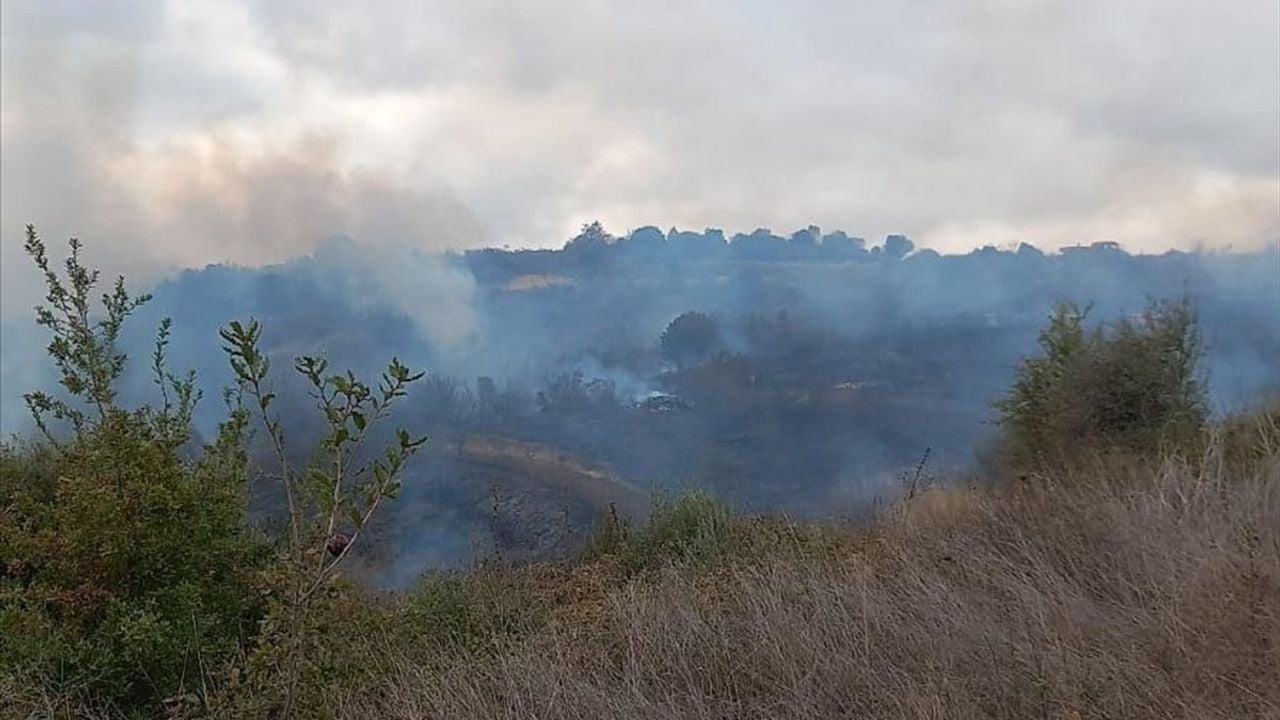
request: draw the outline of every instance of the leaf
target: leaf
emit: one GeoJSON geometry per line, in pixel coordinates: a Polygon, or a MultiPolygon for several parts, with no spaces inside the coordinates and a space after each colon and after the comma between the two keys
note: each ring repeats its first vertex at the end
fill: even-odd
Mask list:
{"type": "Polygon", "coordinates": [[[362,529],[363,517],[356,507],[347,507],[347,516],[353,527],[357,530],[362,529]]]}

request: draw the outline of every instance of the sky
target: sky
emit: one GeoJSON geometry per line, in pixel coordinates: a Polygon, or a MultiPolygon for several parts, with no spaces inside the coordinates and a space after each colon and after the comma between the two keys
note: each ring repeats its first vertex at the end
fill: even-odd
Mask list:
{"type": "Polygon", "coordinates": [[[0,4],[0,303],[4,314],[27,312],[38,288],[21,252],[23,225],[34,221],[52,244],[79,235],[95,264],[146,283],[176,269],[223,261],[252,265],[286,260],[341,232],[366,244],[439,250],[482,246],[557,247],[591,219],[618,233],[643,225],[750,232],[761,225],[784,234],[812,223],[877,240],[898,231],[942,252],[1027,241],[1047,249],[1106,238],[1134,250],[1259,248],[1280,239],[1280,4],[1272,0],[905,0],[875,3],[684,0],[562,2],[251,0],[130,1],[3,0],[0,4]]]}

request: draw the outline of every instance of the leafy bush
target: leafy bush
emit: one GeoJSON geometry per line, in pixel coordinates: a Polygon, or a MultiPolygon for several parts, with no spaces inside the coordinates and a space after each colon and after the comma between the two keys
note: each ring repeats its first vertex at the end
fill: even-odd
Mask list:
{"type": "Polygon", "coordinates": [[[289,718],[295,714],[305,689],[318,687],[346,665],[334,659],[352,625],[332,605],[346,595],[336,571],[353,550],[381,504],[397,495],[406,465],[427,440],[398,427],[388,439],[377,434],[396,402],[407,395],[408,387],[426,376],[393,358],[376,384],[365,383],[351,372],[330,373],[325,358],[308,356],[295,358],[294,369],[304,377],[327,429],[305,469],[294,468],[281,419],[273,410],[276,397],[270,377],[271,360],[259,349],[262,327],[253,319],[245,323],[233,321],[220,332],[237,384],[229,393],[235,404],[237,418],[258,420],[280,466],[276,479],[283,486],[287,508],[286,530],[270,573],[264,574],[263,589],[269,608],[246,662],[242,678],[234,667],[235,679],[255,689],[254,698],[259,704],[253,713],[289,718]],[[364,450],[371,440],[382,447],[372,454],[364,450]]]}
{"type": "Polygon", "coordinates": [[[199,397],[191,377],[178,378],[166,372],[163,360],[169,323],[162,323],[152,364],[164,404],[127,410],[117,405],[114,385],[127,359],[114,345],[125,319],[148,297],[130,298],[121,279],[103,299],[104,317],[91,318],[91,294],[99,274],[80,264],[80,244],[73,239],[63,278],[50,267],[42,240],[28,226],[26,248],[46,278],[48,305],[37,309],[37,320],[53,334],[48,350],[61,375],[65,399],[39,392],[25,396],[46,442],[27,446],[8,445],[0,453],[0,634],[0,669],[31,684],[121,709],[153,707],[163,699],[198,688],[206,669],[224,661],[253,629],[263,609],[253,586],[253,573],[268,561],[267,546],[243,526],[247,481],[242,446],[244,417],[234,413],[215,442],[192,460],[181,448],[190,441],[189,416],[199,397]]]}
{"type": "Polygon", "coordinates": [[[43,241],[29,225],[25,248],[46,280],[47,304],[36,309],[37,322],[53,335],[47,352],[60,374],[61,394],[34,392],[24,396],[44,442],[0,447],[0,669],[4,691],[61,698],[73,715],[91,708],[112,714],[186,713],[222,700],[237,687],[255,688],[253,717],[266,713],[289,718],[301,682],[322,682],[344,663],[333,654],[358,606],[336,573],[380,504],[396,495],[406,464],[426,440],[399,429],[388,435],[380,429],[392,406],[422,376],[394,358],[378,383],[367,384],[350,373],[330,373],[322,357],[302,357],[295,360],[327,425],[309,467],[294,468],[274,406],[269,359],[258,347],[262,329],[255,321],[230,323],[221,333],[237,383],[226,392],[230,415],[212,445],[194,448],[189,424],[201,395],[192,372],[178,377],[165,369],[170,321],[161,321],[151,364],[161,403],[126,410],[118,403],[116,385],[128,359],[116,343],[126,319],[150,296],[130,297],[120,277],[95,309],[92,295],[100,274],[80,262],[81,243],[73,239],[61,274],[50,264],[43,241]],[[249,469],[245,447],[251,421],[257,421],[277,459],[287,507],[285,532],[273,542],[252,532],[245,523],[249,469]]]}
{"type": "Polygon", "coordinates": [[[420,642],[430,642],[448,649],[476,650],[483,646],[523,635],[536,625],[535,602],[515,579],[515,574],[501,570],[491,571],[480,569],[464,574],[441,574],[425,578],[408,599],[403,611],[402,621],[420,642]]]}
{"type": "Polygon", "coordinates": [[[659,498],[655,502],[646,523],[636,527],[612,512],[604,516],[598,523],[586,547],[586,558],[609,555],[618,557],[627,571],[636,572],[654,569],[670,563],[706,563],[723,557],[731,547],[734,537],[733,513],[728,507],[703,492],[688,492],[674,499],[659,498]]]}
{"type": "Polygon", "coordinates": [[[1091,450],[1107,447],[1146,453],[1164,446],[1181,446],[1197,437],[1207,417],[1205,393],[1199,369],[1202,350],[1192,307],[1186,302],[1156,302],[1135,317],[1091,329],[1085,328],[1086,311],[1070,304],[1059,305],[1040,338],[1041,354],[1022,362],[1013,389],[996,404],[1003,436],[999,459],[1005,468],[1020,472],[1042,470],[1091,450]]]}
{"type": "MultiPolygon", "coordinates": [[[[288,717],[321,718],[334,716],[326,704],[324,688],[336,685],[353,686],[376,681],[380,669],[367,650],[376,644],[381,634],[393,631],[388,614],[351,583],[336,579],[311,597],[304,614],[288,602],[270,601],[254,638],[241,652],[212,674],[210,696],[186,710],[191,717],[231,718],[288,717]]],[[[293,576],[284,565],[277,565],[269,572],[279,575],[263,585],[270,588],[293,576]]]]}

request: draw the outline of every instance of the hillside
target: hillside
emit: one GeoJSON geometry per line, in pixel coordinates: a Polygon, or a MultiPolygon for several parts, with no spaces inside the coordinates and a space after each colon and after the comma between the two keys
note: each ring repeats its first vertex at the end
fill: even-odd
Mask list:
{"type": "Polygon", "coordinates": [[[1031,482],[928,489],[888,509],[874,526],[794,524],[782,519],[743,519],[725,527],[710,509],[691,499],[658,516],[655,528],[601,554],[563,565],[474,570],[456,580],[459,606],[437,602],[446,581],[428,581],[391,613],[420,631],[415,640],[387,630],[346,647],[346,680],[322,690],[322,704],[344,718],[831,718],[836,717],[1275,718],[1280,709],[1280,470],[1280,412],[1251,417],[1195,457],[1168,457],[1153,463],[1127,456],[1098,457],[1031,482]]]}
{"type": "MultiPolygon", "coordinates": [[[[1280,410],[1276,407],[1225,423],[1195,455],[1169,455],[1156,460],[1110,451],[1079,458],[1073,466],[1019,481],[924,487],[904,477],[903,496],[872,523],[796,523],[781,517],[736,518],[704,496],[657,505],[648,524],[637,528],[605,521],[585,551],[570,561],[519,565],[480,564],[465,572],[429,576],[411,591],[369,604],[353,586],[335,585],[319,608],[325,651],[307,660],[299,716],[345,718],[828,718],[833,717],[1276,718],[1280,704],[1280,410]]],[[[32,691],[18,674],[0,682],[0,713],[5,717],[104,717],[72,699],[32,691]]],[[[208,717],[265,717],[275,693],[242,675],[214,698],[208,717]]],[[[186,717],[199,706],[195,694],[171,702],[171,717],[186,717]]]]}

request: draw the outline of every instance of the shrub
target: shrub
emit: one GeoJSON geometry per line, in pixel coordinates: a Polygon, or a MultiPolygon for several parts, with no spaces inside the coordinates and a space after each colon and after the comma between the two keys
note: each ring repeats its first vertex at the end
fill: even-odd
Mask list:
{"type": "Polygon", "coordinates": [[[702,359],[720,346],[720,332],[714,321],[702,312],[690,311],[682,314],[671,321],[661,335],[660,344],[663,357],[679,365],[693,364],[702,359]]]}
{"type": "Polygon", "coordinates": [[[1207,416],[1204,388],[1199,370],[1202,351],[1193,310],[1188,302],[1155,302],[1137,316],[1092,329],[1085,328],[1086,311],[1070,304],[1059,305],[1040,337],[1041,354],[1023,361],[1010,394],[996,403],[1003,435],[998,457],[1006,469],[1022,472],[1043,470],[1089,451],[1107,447],[1149,454],[1163,446],[1184,446],[1198,436],[1207,416]]]}
{"type": "Polygon", "coordinates": [[[523,635],[535,626],[537,618],[535,601],[517,580],[519,574],[499,568],[495,570],[478,569],[465,574],[441,574],[425,578],[408,599],[403,610],[401,621],[418,642],[427,642],[446,649],[475,650],[523,635]]]}
{"type": "Polygon", "coordinates": [[[681,495],[674,500],[663,498],[655,500],[647,522],[636,527],[612,511],[601,518],[587,543],[584,554],[587,559],[609,554],[620,559],[625,570],[632,573],[653,569],[672,563],[706,563],[723,557],[731,547],[734,537],[733,513],[729,508],[703,492],[689,492],[681,495]]]}
{"type": "Polygon", "coordinates": [[[1251,411],[1237,413],[1223,420],[1220,430],[1224,459],[1231,467],[1245,465],[1261,457],[1272,456],[1280,453],[1280,396],[1271,396],[1259,407],[1251,411]]]}
{"type": "Polygon", "coordinates": [[[60,375],[61,394],[34,392],[24,396],[44,442],[0,447],[0,678],[19,692],[60,698],[79,715],[91,708],[115,714],[182,712],[211,705],[210,683],[255,688],[255,707],[288,718],[301,681],[319,682],[345,663],[333,656],[354,614],[351,589],[337,579],[338,566],[351,552],[380,503],[396,495],[406,464],[425,441],[400,428],[388,436],[380,428],[394,403],[423,375],[393,358],[379,382],[367,384],[351,373],[330,373],[322,357],[296,358],[327,427],[307,469],[291,465],[269,378],[270,359],[257,347],[262,328],[254,321],[230,323],[221,333],[237,383],[226,395],[230,412],[213,445],[192,448],[191,416],[201,396],[192,373],[179,377],[166,370],[169,319],[161,321],[151,364],[161,403],[126,410],[118,403],[116,385],[128,359],[116,344],[126,320],[150,296],[130,296],[121,277],[95,308],[92,294],[100,274],[80,262],[81,243],[73,239],[61,274],[50,265],[43,242],[29,225],[25,248],[46,280],[47,305],[36,308],[36,321],[53,335],[47,351],[60,375]],[[250,422],[257,420],[276,455],[288,510],[284,536],[273,543],[250,532],[245,522],[249,475],[245,445],[250,422]]]}
{"type": "Polygon", "coordinates": [[[280,466],[276,479],[283,487],[287,508],[286,528],[272,571],[263,577],[269,611],[248,658],[246,683],[255,688],[263,713],[288,719],[297,711],[302,691],[325,681],[334,667],[332,651],[351,628],[333,610],[331,600],[344,594],[337,570],[355,547],[381,504],[397,496],[406,466],[427,440],[398,427],[389,437],[379,434],[394,405],[424,376],[393,357],[377,383],[367,383],[350,372],[330,373],[325,358],[308,356],[295,358],[294,369],[306,379],[316,406],[325,422],[325,432],[305,469],[291,464],[282,421],[273,409],[276,397],[270,375],[271,359],[259,349],[262,327],[252,318],[246,323],[233,321],[220,332],[237,384],[228,394],[242,423],[251,417],[259,423],[280,466]],[[366,452],[370,440],[378,451],[366,452]]]}
{"type": "Polygon", "coordinates": [[[189,414],[199,398],[192,376],[177,378],[165,370],[168,321],[161,325],[152,364],[163,405],[126,410],[117,405],[114,387],[127,359],[114,345],[124,321],[148,296],[130,298],[121,279],[103,299],[102,317],[91,317],[91,294],[99,275],[79,262],[80,244],[73,239],[63,278],[50,267],[42,241],[29,225],[26,247],[46,279],[48,305],[37,309],[37,321],[53,335],[48,351],[60,373],[66,398],[37,392],[25,396],[45,442],[23,446],[7,445],[0,453],[0,622],[0,669],[29,685],[125,711],[154,707],[165,698],[197,689],[206,669],[225,660],[254,626],[262,611],[251,575],[268,560],[267,546],[243,526],[247,487],[242,447],[244,416],[234,413],[215,442],[192,460],[180,448],[189,441],[189,414]]]}
{"type": "MultiPolygon", "coordinates": [[[[382,635],[390,630],[389,614],[370,600],[361,589],[339,578],[312,596],[305,613],[299,613],[296,607],[284,602],[271,601],[251,643],[213,674],[210,696],[189,710],[192,717],[228,718],[293,717],[316,718],[333,717],[324,689],[333,686],[355,687],[375,683],[382,668],[374,651],[381,643],[382,635]]],[[[271,572],[284,575],[267,584],[269,587],[293,576],[284,565],[276,565],[271,572]]]]}

